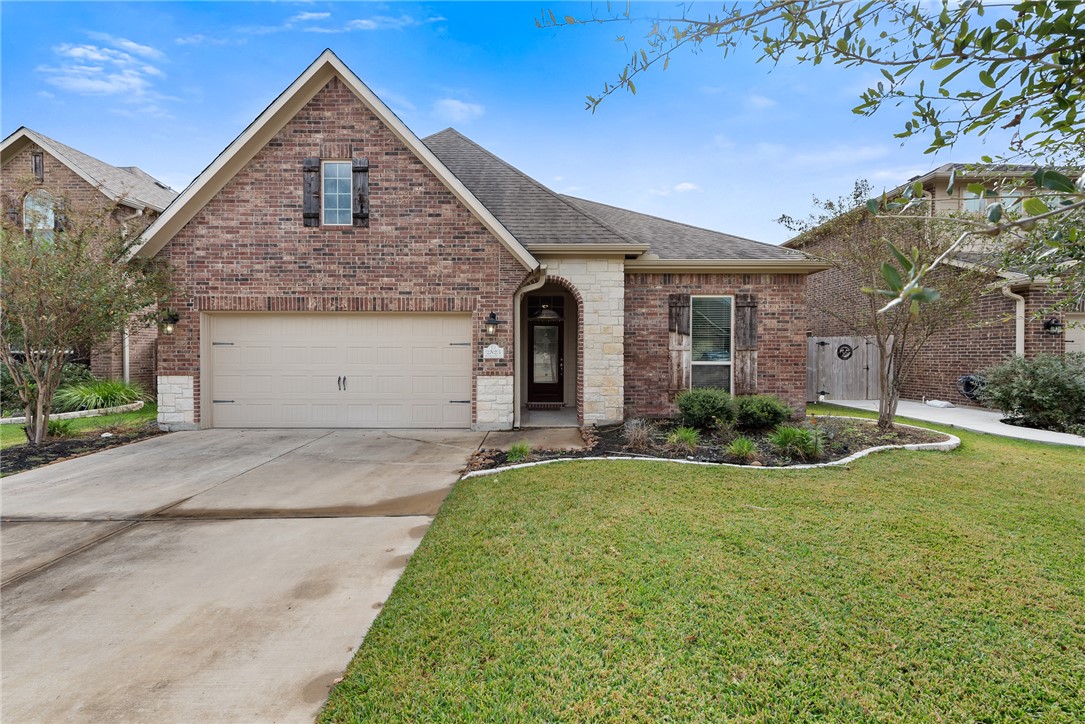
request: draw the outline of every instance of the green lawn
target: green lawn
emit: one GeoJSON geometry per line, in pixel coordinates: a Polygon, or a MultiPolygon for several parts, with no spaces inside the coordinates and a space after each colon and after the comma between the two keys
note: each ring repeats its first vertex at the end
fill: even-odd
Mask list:
{"type": "Polygon", "coordinates": [[[789,472],[631,462],[577,462],[538,467],[463,481],[453,491],[322,714],[322,721],[715,721],[720,720],[1085,721],[1085,452],[958,432],[964,446],[954,453],[896,451],[869,456],[847,468],[789,472]]]}
{"type": "MultiPolygon", "coordinates": [[[[86,418],[78,418],[71,420],[73,431],[78,434],[94,430],[103,430],[116,426],[134,426],[155,420],[157,416],[157,406],[153,403],[148,403],[138,411],[127,413],[86,418]]],[[[6,424],[0,426],[0,450],[26,443],[26,437],[21,424],[6,424]]]]}

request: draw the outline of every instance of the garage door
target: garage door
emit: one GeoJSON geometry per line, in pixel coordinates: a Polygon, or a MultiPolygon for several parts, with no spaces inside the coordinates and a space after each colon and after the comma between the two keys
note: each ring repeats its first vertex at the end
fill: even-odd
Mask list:
{"type": "Polygon", "coordinates": [[[238,314],[213,316],[210,321],[211,347],[211,418],[214,427],[388,427],[465,428],[471,426],[471,319],[463,315],[375,314],[238,314]]]}

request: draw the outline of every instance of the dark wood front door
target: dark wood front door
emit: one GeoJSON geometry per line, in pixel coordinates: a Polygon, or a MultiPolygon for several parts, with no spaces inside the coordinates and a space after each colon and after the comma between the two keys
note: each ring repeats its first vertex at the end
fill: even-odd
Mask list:
{"type": "Polygon", "coordinates": [[[563,321],[529,321],[528,340],[528,403],[562,403],[564,398],[563,321]]]}

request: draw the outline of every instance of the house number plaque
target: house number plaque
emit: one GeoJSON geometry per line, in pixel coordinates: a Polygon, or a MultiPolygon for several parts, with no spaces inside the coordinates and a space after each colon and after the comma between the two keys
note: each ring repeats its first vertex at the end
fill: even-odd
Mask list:
{"type": "Polygon", "coordinates": [[[504,359],[505,355],[504,348],[495,344],[491,344],[483,349],[483,359],[504,359]]]}

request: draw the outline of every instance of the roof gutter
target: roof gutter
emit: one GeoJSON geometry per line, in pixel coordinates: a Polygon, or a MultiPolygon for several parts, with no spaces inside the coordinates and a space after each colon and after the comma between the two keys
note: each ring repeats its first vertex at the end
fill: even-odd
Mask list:
{"type": "Polygon", "coordinates": [[[766,260],[750,259],[632,259],[625,262],[625,273],[777,273],[808,274],[829,269],[831,264],[808,258],[770,259],[766,260]]]}

